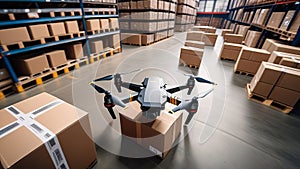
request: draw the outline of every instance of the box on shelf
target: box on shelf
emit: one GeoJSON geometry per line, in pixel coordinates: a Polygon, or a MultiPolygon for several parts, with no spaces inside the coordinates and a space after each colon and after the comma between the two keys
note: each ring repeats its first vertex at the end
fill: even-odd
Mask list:
{"type": "Polygon", "coordinates": [[[26,28],[27,27],[17,27],[19,28],[2,29],[0,31],[0,44],[3,45],[8,45],[13,44],[24,41],[29,41],[31,40],[28,32],[26,28]]]}
{"type": "Polygon", "coordinates": [[[0,142],[0,159],[1,161],[0,168],[8,168],[12,169],[19,168],[62,168],[67,166],[70,168],[88,168],[97,161],[96,151],[94,143],[92,139],[91,129],[89,121],[88,113],[85,112],[49,94],[45,93],[40,94],[10,106],[6,109],[0,110],[0,128],[10,125],[13,126],[6,131],[4,131],[10,133],[1,135],[0,142]],[[26,123],[17,123],[18,119],[14,113],[13,112],[18,112],[18,117],[22,117],[26,123]],[[56,164],[55,159],[59,159],[58,164],[56,164]],[[29,116],[33,118],[28,118],[29,116]]]}
{"type": "Polygon", "coordinates": [[[235,34],[225,34],[224,37],[224,42],[231,43],[242,44],[243,39],[243,35],[235,34]]]}
{"type": "Polygon", "coordinates": [[[291,53],[295,54],[300,55],[300,47],[291,46],[279,43],[278,42],[271,39],[266,39],[266,41],[265,41],[263,46],[262,49],[265,49],[269,51],[270,52],[277,51],[282,52],[291,53]]]}
{"type": "Polygon", "coordinates": [[[285,14],[285,12],[273,12],[270,19],[269,20],[269,21],[266,26],[269,27],[273,28],[277,28],[279,27],[282,20],[285,14]]]}
{"type": "Polygon", "coordinates": [[[150,43],[154,42],[154,34],[141,34],[141,43],[144,45],[150,44],[150,43]]]}
{"type": "Polygon", "coordinates": [[[109,20],[107,19],[100,19],[100,26],[102,30],[110,29],[109,22],[109,20]]]}
{"type": "Polygon", "coordinates": [[[222,29],[222,36],[224,36],[226,34],[232,34],[233,32],[233,30],[229,29],[222,29]]]}
{"type": "Polygon", "coordinates": [[[243,35],[243,39],[245,39],[245,38],[250,27],[251,26],[246,26],[240,25],[238,32],[238,34],[243,35]]]}
{"type": "Polygon", "coordinates": [[[91,44],[90,49],[91,47],[91,51],[92,55],[94,53],[100,53],[104,51],[103,48],[103,41],[101,40],[97,40],[99,41],[95,41],[91,42],[91,44]]]}
{"type": "Polygon", "coordinates": [[[120,34],[114,34],[116,35],[112,35],[112,46],[111,47],[115,49],[120,47],[120,34]]]}
{"type": "Polygon", "coordinates": [[[284,20],[283,20],[281,25],[280,28],[282,30],[287,30],[287,28],[289,25],[296,11],[294,10],[289,10],[285,16],[284,20]]]}
{"type": "Polygon", "coordinates": [[[65,51],[63,50],[55,50],[57,51],[53,51],[45,54],[47,56],[48,62],[51,68],[52,67],[57,67],[63,65],[67,63],[67,59],[65,53],[65,51]]]}
{"type": "Polygon", "coordinates": [[[34,40],[44,38],[50,37],[50,36],[47,25],[45,24],[41,24],[37,25],[30,25],[28,26],[28,30],[30,34],[32,40],[34,40]]]}
{"type": "Polygon", "coordinates": [[[99,19],[89,19],[91,20],[86,20],[87,31],[96,31],[100,30],[100,24],[99,19]]]}
{"type": "Polygon", "coordinates": [[[249,47],[255,47],[258,41],[261,34],[261,32],[255,31],[251,31],[249,30],[245,38],[245,45],[249,47]]]}
{"type": "Polygon", "coordinates": [[[241,51],[244,46],[245,45],[230,43],[226,43],[226,41],[223,45],[223,46],[222,50],[220,54],[220,58],[225,59],[229,59],[231,60],[236,61],[239,56],[239,55],[241,51]]]}
{"type": "Polygon", "coordinates": [[[78,22],[76,20],[74,21],[65,21],[65,27],[66,31],[68,34],[79,33],[80,31],[78,26],[78,22]]]}
{"type": "Polygon", "coordinates": [[[185,47],[185,46],[181,48],[180,59],[180,63],[182,63],[193,66],[200,68],[201,63],[203,54],[203,49],[196,48],[192,47],[185,47]]]}
{"type": "Polygon", "coordinates": [[[266,8],[265,9],[261,9],[261,11],[259,15],[256,23],[259,25],[265,25],[265,24],[268,14],[270,10],[271,9],[266,8]]]}
{"type": "Polygon", "coordinates": [[[83,57],[84,55],[83,56],[83,51],[82,44],[80,43],[76,44],[69,45],[67,46],[65,51],[68,59],[78,59],[83,57]]]}
{"type": "Polygon", "coordinates": [[[46,55],[42,55],[38,56],[32,57],[27,57],[13,58],[11,61],[15,71],[16,71],[17,74],[24,75],[32,75],[43,72],[44,71],[49,69],[50,68],[48,62],[46,55]]]}
{"type": "Polygon", "coordinates": [[[63,22],[59,22],[61,23],[51,23],[47,24],[51,37],[52,36],[66,35],[66,30],[63,22]]]}
{"type": "Polygon", "coordinates": [[[205,42],[204,44],[204,42],[196,41],[186,41],[185,44],[185,46],[189,47],[193,47],[197,48],[204,49],[205,42]]]}
{"type": "Polygon", "coordinates": [[[153,152],[162,158],[165,158],[167,154],[172,147],[173,144],[178,137],[180,133],[182,125],[182,114],[181,112],[174,114],[170,114],[166,112],[162,112],[160,116],[156,120],[151,122],[143,123],[143,118],[139,103],[135,101],[136,102],[130,102],[127,109],[123,109],[119,112],[120,114],[121,131],[123,135],[127,136],[140,145],[153,152]]]}
{"type": "Polygon", "coordinates": [[[295,19],[292,24],[289,30],[289,32],[297,33],[298,30],[300,26],[300,13],[298,12],[296,17],[295,18],[295,19]]]}
{"type": "Polygon", "coordinates": [[[118,30],[119,28],[119,23],[118,18],[111,18],[109,19],[110,27],[110,28],[118,30]]]}
{"type": "Polygon", "coordinates": [[[206,44],[204,45],[214,46],[216,42],[218,35],[214,33],[204,33],[202,39],[202,41],[206,44]]]}

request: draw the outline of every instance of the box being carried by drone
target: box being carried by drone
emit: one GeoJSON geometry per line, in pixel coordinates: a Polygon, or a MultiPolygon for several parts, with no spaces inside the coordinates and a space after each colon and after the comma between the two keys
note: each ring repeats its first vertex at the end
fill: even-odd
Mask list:
{"type": "Polygon", "coordinates": [[[134,101],[129,103],[127,107],[119,112],[120,118],[121,130],[122,134],[130,138],[139,144],[162,158],[165,158],[167,154],[172,147],[173,144],[178,137],[180,133],[182,126],[182,112],[177,112],[173,114],[169,114],[166,110],[160,113],[162,114],[153,121],[149,121],[144,123],[143,122],[148,120],[144,118],[141,112],[140,106],[138,102],[134,101]]]}

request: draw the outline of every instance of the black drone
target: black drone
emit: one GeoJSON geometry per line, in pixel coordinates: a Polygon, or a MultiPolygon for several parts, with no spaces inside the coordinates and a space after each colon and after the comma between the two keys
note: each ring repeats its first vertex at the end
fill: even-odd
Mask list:
{"type": "Polygon", "coordinates": [[[171,94],[178,92],[185,89],[189,89],[188,90],[187,94],[190,95],[195,85],[195,80],[198,82],[211,84],[216,85],[215,83],[207,80],[200,77],[196,77],[192,75],[185,75],[189,77],[186,84],[172,88],[167,88],[167,84],[165,84],[162,78],[158,77],[151,77],[145,78],[141,85],[137,84],[130,83],[122,81],[121,75],[123,75],[135,72],[140,70],[136,70],[131,72],[122,74],[118,73],[114,75],[110,75],[97,79],[90,83],[91,86],[94,87],[97,92],[105,94],[104,99],[104,105],[108,110],[112,118],[116,120],[116,116],[112,108],[116,105],[123,107],[126,107],[126,103],[133,101],[138,101],[143,114],[147,119],[152,120],[156,119],[160,115],[160,111],[165,109],[166,101],[177,106],[177,107],[168,112],[172,114],[180,110],[185,110],[189,113],[187,118],[184,124],[188,124],[198,109],[198,99],[203,98],[213,91],[213,88],[205,92],[194,97],[190,100],[180,100],[182,99],[172,97],[171,94]],[[127,98],[122,100],[115,96],[110,92],[95,84],[95,82],[102,81],[108,81],[114,79],[114,83],[119,93],[122,92],[122,87],[126,88],[137,93],[127,98]]]}

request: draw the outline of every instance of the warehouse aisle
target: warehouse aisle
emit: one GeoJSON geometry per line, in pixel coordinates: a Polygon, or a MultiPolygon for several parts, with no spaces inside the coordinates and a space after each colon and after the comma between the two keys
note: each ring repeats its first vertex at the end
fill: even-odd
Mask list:
{"type": "MultiPolygon", "coordinates": [[[[246,169],[283,168],[300,168],[300,132],[299,134],[300,124],[299,113],[289,116],[254,102],[248,101],[245,86],[252,79],[247,76],[238,75],[233,73],[233,62],[219,60],[218,56],[222,46],[222,38],[219,36],[215,47],[205,47],[204,58],[199,71],[181,66],[177,67],[180,50],[184,43],[186,33],[177,33],[174,37],[150,46],[139,47],[131,46],[124,46],[122,53],[93,64],[81,68],[68,75],[20,94],[14,95],[0,102],[2,108],[44,91],[48,92],[90,113],[93,136],[97,145],[97,151],[99,160],[94,168],[104,169],[117,168],[141,168],[145,169],[156,168],[177,169],[188,168],[237,169],[242,168],[246,169]],[[107,112],[102,107],[103,95],[97,95],[87,83],[94,79],[109,74],[131,71],[137,69],[144,69],[139,72],[124,76],[122,80],[140,83],[145,76],[159,75],[164,78],[165,82],[170,85],[185,84],[187,77],[182,73],[197,74],[218,83],[214,92],[206,98],[200,101],[200,108],[197,117],[188,127],[184,127],[177,145],[172,149],[166,158],[162,161],[155,157],[147,157],[151,155],[131,143],[128,139],[121,136],[119,122],[111,120],[107,112]]],[[[209,85],[198,84],[192,94],[196,94],[209,88],[209,85]]],[[[112,93],[117,94],[112,82],[104,82],[100,85],[112,91],[112,93]]],[[[124,91],[119,97],[125,97],[129,95],[129,91],[124,91]]],[[[186,98],[192,98],[183,92],[177,95],[186,98]]]]}

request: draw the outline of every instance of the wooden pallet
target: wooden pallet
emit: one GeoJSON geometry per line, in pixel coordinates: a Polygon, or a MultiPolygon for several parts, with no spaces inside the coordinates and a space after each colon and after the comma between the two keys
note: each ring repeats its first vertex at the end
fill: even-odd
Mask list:
{"type": "Polygon", "coordinates": [[[179,61],[179,66],[187,67],[197,69],[199,69],[199,66],[191,65],[186,64],[181,61],[179,61]]]}
{"type": "Polygon", "coordinates": [[[3,44],[1,45],[3,49],[3,51],[8,51],[17,49],[21,49],[27,47],[35,45],[44,44],[45,44],[45,40],[43,39],[39,39],[37,40],[23,41],[14,43],[12,44],[3,44]]]}
{"type": "Polygon", "coordinates": [[[283,104],[270,99],[267,99],[263,97],[253,93],[251,93],[250,88],[250,84],[247,84],[246,87],[246,89],[248,97],[249,100],[259,103],[272,108],[286,114],[290,113],[293,109],[294,108],[283,104]]]}
{"type": "Polygon", "coordinates": [[[224,60],[236,62],[236,60],[229,58],[220,57],[221,60],[224,60]]]}
{"type": "Polygon", "coordinates": [[[94,35],[98,34],[103,33],[106,31],[104,30],[89,30],[91,31],[87,31],[88,35],[94,35]]]}
{"type": "Polygon", "coordinates": [[[118,53],[121,53],[122,50],[121,47],[119,47],[114,49],[112,48],[107,48],[104,52],[100,53],[94,53],[90,55],[90,63],[95,63],[93,62],[98,61],[107,57],[112,56],[118,53]]]}
{"type": "Polygon", "coordinates": [[[15,92],[14,88],[13,83],[11,80],[11,79],[7,79],[5,80],[1,80],[0,83],[0,100],[3,99],[9,95],[14,94],[12,93],[16,93],[15,92]]]}
{"type": "Polygon", "coordinates": [[[234,73],[242,75],[247,75],[245,76],[253,77],[254,75],[254,74],[246,72],[243,72],[238,70],[234,70],[234,73]]]}

